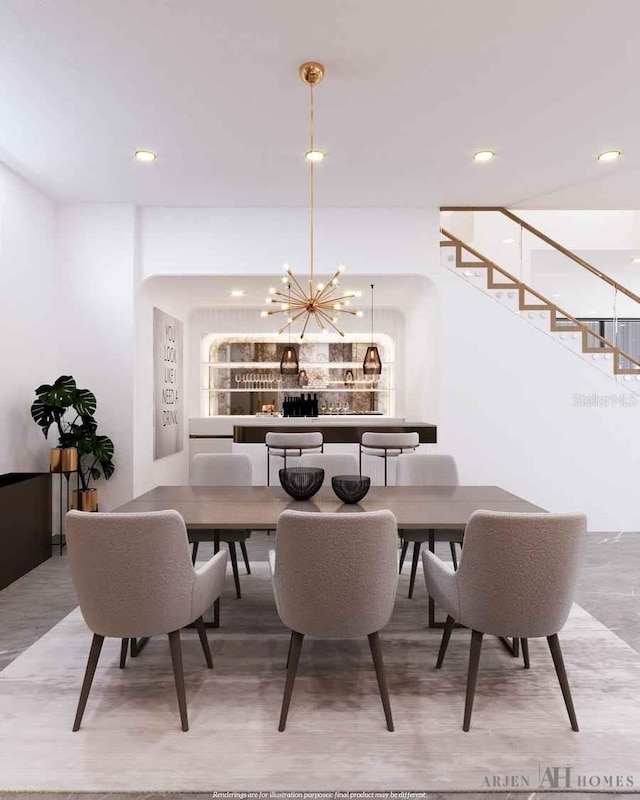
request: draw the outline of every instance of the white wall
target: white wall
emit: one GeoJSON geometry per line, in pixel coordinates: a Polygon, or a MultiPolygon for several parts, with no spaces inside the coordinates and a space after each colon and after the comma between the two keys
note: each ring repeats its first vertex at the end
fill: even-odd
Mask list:
{"type": "MultiPolygon", "coordinates": [[[[299,208],[144,208],[141,214],[142,245],[141,274],[143,278],[154,275],[248,275],[277,273],[285,262],[299,272],[306,271],[308,263],[308,210],[299,208]]],[[[437,209],[321,208],[316,211],[316,269],[323,275],[341,264],[347,264],[350,274],[367,274],[423,273],[426,253],[432,253],[437,259],[438,233],[438,214],[437,209]]]]}
{"type": "Polygon", "coordinates": [[[97,481],[101,510],[109,510],[129,500],[133,496],[134,378],[136,373],[135,352],[134,298],[136,271],[136,211],[131,205],[67,205],[58,208],[57,253],[61,299],[59,307],[60,323],[57,331],[60,350],[59,368],[62,373],[74,375],[79,386],[93,390],[98,400],[96,415],[100,432],[111,437],[114,442],[116,471],[109,481],[97,481]]]}
{"type": "Polygon", "coordinates": [[[637,449],[634,444],[640,434],[640,405],[637,397],[533,327],[458,276],[444,269],[436,281],[442,298],[443,376],[443,406],[439,429],[440,450],[453,452],[459,461],[462,483],[497,484],[553,512],[579,510],[587,513],[590,530],[640,530],[640,506],[637,501],[637,449]],[[616,398],[626,397],[629,405],[575,405],[576,396],[604,398],[593,403],[614,403],[616,398]]]}
{"type": "Polygon", "coordinates": [[[159,485],[175,485],[188,483],[189,457],[188,427],[189,407],[188,391],[190,362],[188,356],[189,329],[188,316],[190,306],[183,287],[176,287],[176,281],[151,279],[144,282],[139,288],[136,296],[135,347],[136,355],[135,388],[134,457],[134,483],[133,494],[137,496],[159,485]],[[153,448],[154,444],[153,351],[153,310],[154,306],[183,321],[183,390],[184,438],[182,451],[154,461],[153,448]]]}
{"type": "Polygon", "coordinates": [[[50,435],[48,444],[30,416],[29,408],[35,398],[34,389],[43,383],[51,383],[58,375],[58,344],[56,334],[58,311],[54,252],[55,234],[55,207],[52,201],[0,163],[0,334],[3,344],[1,389],[2,409],[0,416],[0,473],[15,471],[49,471],[49,449],[57,444],[56,435],[50,435]]]}

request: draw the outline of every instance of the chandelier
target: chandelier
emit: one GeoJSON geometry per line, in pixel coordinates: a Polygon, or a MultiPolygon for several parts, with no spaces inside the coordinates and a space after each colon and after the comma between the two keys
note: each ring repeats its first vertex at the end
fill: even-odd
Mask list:
{"type": "Polygon", "coordinates": [[[341,337],[345,335],[338,325],[340,313],[360,317],[364,312],[350,309],[349,306],[352,298],[361,296],[361,292],[351,291],[342,291],[339,287],[339,278],[345,267],[340,265],[327,282],[316,282],[314,272],[314,165],[325,157],[325,153],[314,148],[314,116],[313,89],[322,81],[325,71],[323,65],[317,62],[305,62],[299,68],[300,77],[310,90],[309,122],[309,148],[305,155],[309,163],[310,228],[309,275],[305,285],[305,279],[298,280],[289,266],[285,265],[285,276],[281,279],[286,288],[286,292],[273,287],[269,289],[269,295],[266,299],[267,305],[279,307],[260,312],[265,317],[282,314],[286,316],[286,322],[278,331],[279,335],[299,321],[301,325],[300,340],[304,339],[309,324],[312,319],[323,333],[332,327],[341,337]]]}

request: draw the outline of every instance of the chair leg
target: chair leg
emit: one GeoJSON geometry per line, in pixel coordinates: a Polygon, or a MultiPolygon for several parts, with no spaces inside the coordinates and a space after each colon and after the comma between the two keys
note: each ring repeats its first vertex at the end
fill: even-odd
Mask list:
{"type": "Polygon", "coordinates": [[[369,643],[376,673],[377,680],[388,730],[394,732],[394,727],[390,703],[385,670],[378,631],[368,635],[369,643]]]}
{"type": "Polygon", "coordinates": [[[126,659],[129,646],[129,638],[122,638],[121,643],[120,663],[119,665],[120,669],[124,669],[126,664],[126,659]]]}
{"type": "Polygon", "coordinates": [[[416,575],[419,557],[421,543],[416,541],[414,544],[411,572],[409,588],[408,598],[412,600],[413,594],[416,575]]]}
{"type": "Polygon", "coordinates": [[[228,544],[232,567],[236,591],[236,595],[237,599],[241,599],[241,593],[239,576],[236,550],[234,542],[229,542],[228,544]]]}
{"type": "Polygon", "coordinates": [[[267,486],[271,485],[270,484],[270,452],[268,447],[267,449],[267,486]]]}
{"type": "Polygon", "coordinates": [[[204,621],[202,616],[198,617],[194,623],[198,633],[200,641],[205,657],[207,668],[213,669],[213,663],[210,649],[204,621]]]}
{"type": "Polygon", "coordinates": [[[408,541],[404,539],[402,546],[399,568],[399,575],[402,571],[407,551],[408,547],[408,541]]]}
{"type": "Polygon", "coordinates": [[[524,663],[524,669],[530,669],[530,658],[529,653],[528,638],[521,638],[521,645],[524,663]]]}
{"type": "Polygon", "coordinates": [[[514,637],[512,641],[512,647],[513,657],[515,658],[519,658],[520,654],[520,640],[518,637],[514,637]]]}
{"type": "Polygon", "coordinates": [[[385,449],[384,462],[384,485],[386,486],[388,485],[387,480],[387,454],[385,449]]]}
{"type": "Polygon", "coordinates": [[[75,732],[79,730],[91,687],[100,654],[105,637],[94,633],[93,637],[78,704],[72,731],[75,732]]]}
{"type": "Polygon", "coordinates": [[[437,660],[436,669],[440,669],[442,666],[451,635],[455,624],[454,618],[450,616],[447,616],[437,660]]]}
{"type": "Polygon", "coordinates": [[[249,562],[248,553],[245,542],[241,540],[240,545],[244,561],[247,574],[251,574],[250,564],[249,562]]]}
{"type": "Polygon", "coordinates": [[[455,570],[459,569],[458,568],[458,562],[456,549],[455,542],[451,541],[450,543],[450,547],[453,565],[455,570]]]}
{"type": "Polygon", "coordinates": [[[362,446],[360,443],[359,450],[359,475],[362,476],[362,446]]]}
{"type": "Polygon", "coordinates": [[[194,565],[196,564],[197,556],[199,545],[200,544],[196,541],[197,542],[193,542],[192,555],[192,564],[194,565]]]}
{"type": "Polygon", "coordinates": [[[185,689],[180,636],[180,631],[179,630],[168,633],[177,696],[182,728],[184,732],[189,730],[188,722],[186,694],[185,689]]]}
{"type": "Polygon", "coordinates": [[[304,635],[292,630],[290,645],[290,649],[287,667],[287,673],[278,730],[282,733],[285,729],[288,713],[299,662],[300,654],[304,638],[304,635]]]}
{"type": "Polygon", "coordinates": [[[463,731],[467,732],[470,728],[470,724],[473,707],[483,637],[483,633],[473,629],[471,643],[467,683],[465,708],[464,712],[463,731]]]}
{"type": "Polygon", "coordinates": [[[566,707],[573,731],[579,732],[578,724],[571,693],[558,636],[555,634],[546,638],[548,642],[561,688],[566,707]]]}

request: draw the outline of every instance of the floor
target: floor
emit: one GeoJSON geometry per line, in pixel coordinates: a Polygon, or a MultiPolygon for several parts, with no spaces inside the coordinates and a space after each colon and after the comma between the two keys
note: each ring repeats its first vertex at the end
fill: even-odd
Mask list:
{"type": "MultiPolygon", "coordinates": [[[[640,647],[640,534],[589,534],[585,562],[576,599],[578,603],[638,652],[640,647]]],[[[57,553],[51,559],[0,593],[0,669],[2,669],[72,610],[76,605],[65,556],[60,557],[57,553]]],[[[17,794],[0,792],[0,800],[46,800],[50,798],[74,800],[113,800],[114,794],[79,793],[67,794],[17,794]]],[[[253,535],[249,543],[251,560],[264,560],[274,540],[263,533],[253,535]]],[[[548,796],[538,793],[504,793],[499,791],[492,792],[493,798],[515,797],[533,799],[548,796]]],[[[127,800],[152,800],[163,797],[177,798],[176,794],[153,794],[126,794],[127,800]]],[[[178,795],[191,800],[211,800],[211,794],[191,793],[178,795]]],[[[578,796],[604,798],[614,795],[597,793],[578,796]]],[[[577,797],[575,793],[568,795],[554,793],[554,798],[577,797]]],[[[447,799],[446,795],[429,794],[422,797],[447,799]]],[[[206,557],[205,545],[201,545],[200,557],[206,557]]],[[[416,591],[424,591],[424,585],[418,582],[416,591]]],[[[467,798],[483,795],[465,794],[467,798]]],[[[626,796],[640,798],[640,794],[626,796]]]]}

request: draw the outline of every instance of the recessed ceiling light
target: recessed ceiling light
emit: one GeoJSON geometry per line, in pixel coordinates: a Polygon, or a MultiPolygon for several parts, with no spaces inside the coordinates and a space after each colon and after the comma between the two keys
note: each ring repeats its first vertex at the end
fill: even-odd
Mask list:
{"type": "Polygon", "coordinates": [[[551,295],[552,298],[558,298],[562,296],[561,293],[556,293],[551,295]]]}
{"type": "Polygon", "coordinates": [[[245,290],[235,289],[230,292],[231,297],[243,297],[245,294],[245,290]]]}
{"type": "Polygon", "coordinates": [[[621,156],[621,151],[617,150],[609,150],[611,151],[606,151],[599,154],[597,158],[600,161],[606,162],[613,161],[617,159],[621,156]]]}
{"type": "Polygon", "coordinates": [[[155,161],[157,157],[156,153],[152,151],[148,150],[135,150],[135,156],[136,160],[143,162],[149,163],[155,161]]]}
{"type": "Polygon", "coordinates": [[[631,259],[632,263],[640,263],[640,256],[636,256],[631,259]]]}
{"type": "Polygon", "coordinates": [[[310,161],[315,162],[320,162],[326,157],[326,153],[322,151],[316,150],[310,150],[305,153],[305,158],[310,161]]]}
{"type": "Polygon", "coordinates": [[[516,239],[512,238],[505,238],[507,239],[503,239],[503,243],[508,244],[514,243],[516,239]]]}
{"type": "Polygon", "coordinates": [[[490,161],[495,156],[495,152],[491,150],[482,150],[475,152],[473,156],[473,160],[477,162],[483,162],[490,161]]]}

